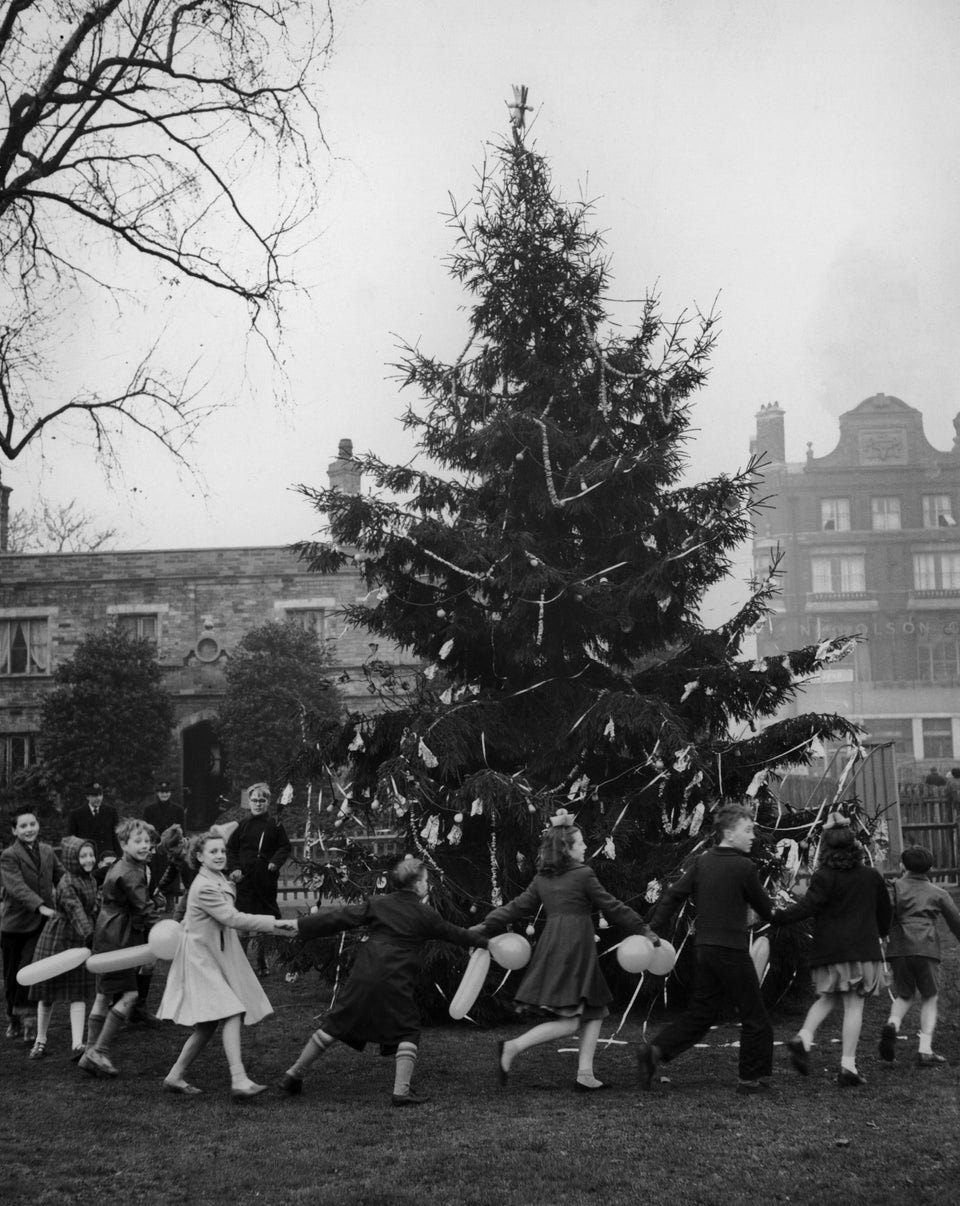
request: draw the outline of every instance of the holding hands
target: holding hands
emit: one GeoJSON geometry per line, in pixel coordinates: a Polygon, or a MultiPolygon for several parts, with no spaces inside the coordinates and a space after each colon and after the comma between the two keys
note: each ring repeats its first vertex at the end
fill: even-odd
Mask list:
{"type": "Polygon", "coordinates": [[[288,939],[298,937],[298,925],[296,919],[279,919],[275,921],[273,932],[274,936],[288,938],[288,939]]]}

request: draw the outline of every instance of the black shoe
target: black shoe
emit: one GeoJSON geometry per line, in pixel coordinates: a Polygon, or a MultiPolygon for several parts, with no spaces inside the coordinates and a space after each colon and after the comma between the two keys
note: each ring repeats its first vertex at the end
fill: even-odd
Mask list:
{"type": "Polygon", "coordinates": [[[500,1086],[506,1086],[508,1082],[508,1073],[503,1067],[502,1060],[503,1052],[506,1040],[499,1040],[497,1044],[497,1058],[496,1069],[497,1081],[500,1086]]]}
{"type": "Polygon", "coordinates": [[[895,1061],[897,1033],[896,1027],[892,1023],[888,1022],[882,1028],[878,1046],[879,1055],[882,1060],[886,1062],[891,1063],[895,1061]]]}
{"type": "Polygon", "coordinates": [[[808,1076],[810,1072],[810,1054],[799,1037],[795,1037],[787,1041],[786,1046],[790,1056],[792,1066],[801,1076],[808,1076]]]}
{"type": "Polygon", "coordinates": [[[736,1089],[737,1094],[742,1095],[752,1095],[770,1093],[772,1090],[769,1082],[761,1080],[739,1080],[736,1089]]]}
{"type": "Polygon", "coordinates": [[[640,1086],[643,1091],[648,1091],[652,1088],[654,1076],[660,1061],[660,1052],[654,1045],[645,1043],[640,1046],[637,1055],[637,1063],[640,1086]]]}
{"type": "Polygon", "coordinates": [[[401,1107],[421,1105],[426,1103],[431,1099],[410,1091],[404,1094],[393,1094],[391,1099],[393,1107],[401,1107]]]}
{"type": "Polygon", "coordinates": [[[283,1075],[279,1086],[282,1092],[290,1096],[301,1095],[303,1087],[303,1079],[295,1076],[288,1072],[283,1075]]]}
{"type": "Polygon", "coordinates": [[[159,1029],[162,1025],[161,1020],[153,1014],[144,1006],[138,1005],[132,1011],[128,1020],[131,1025],[139,1025],[149,1029],[159,1029]]]}
{"type": "Polygon", "coordinates": [[[841,1087],[860,1087],[866,1084],[866,1079],[857,1072],[853,1072],[841,1067],[837,1076],[837,1084],[841,1087]]]}
{"type": "Polygon", "coordinates": [[[944,1065],[948,1062],[945,1057],[933,1052],[927,1053],[918,1053],[916,1061],[918,1067],[927,1068],[944,1065]]]}

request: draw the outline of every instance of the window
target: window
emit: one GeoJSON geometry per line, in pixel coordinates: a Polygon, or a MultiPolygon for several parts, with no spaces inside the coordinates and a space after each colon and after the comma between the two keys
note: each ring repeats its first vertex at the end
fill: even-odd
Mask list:
{"type": "Polygon", "coordinates": [[[821,529],[826,530],[846,531],[850,529],[850,506],[849,499],[843,498],[821,500],[821,529]]]}
{"type": "Polygon", "coordinates": [[[922,501],[922,520],[924,528],[951,527],[956,526],[956,521],[953,516],[950,495],[924,495],[922,501]]]}
{"type": "Polygon", "coordinates": [[[118,629],[133,639],[146,639],[156,646],[158,641],[158,617],[156,613],[130,614],[117,614],[115,621],[118,629]]]}
{"type": "Polygon", "coordinates": [[[925,682],[946,683],[953,683],[960,679],[960,642],[955,638],[940,638],[925,641],[918,645],[918,679],[925,682]]]}
{"type": "Polygon", "coordinates": [[[39,675],[48,673],[49,663],[49,642],[48,621],[46,617],[39,619],[0,619],[0,675],[39,675]]]}
{"type": "Polygon", "coordinates": [[[7,787],[11,785],[16,774],[36,762],[35,738],[33,734],[0,734],[0,786],[7,787]]]}
{"type": "Polygon", "coordinates": [[[913,754],[912,720],[908,719],[888,718],[884,717],[865,720],[864,724],[869,733],[870,741],[880,743],[890,741],[894,743],[895,753],[901,757],[912,758],[913,754]]]}
{"type": "Polygon", "coordinates": [[[947,718],[924,718],[922,722],[923,758],[930,760],[953,759],[952,726],[951,719],[947,718]]]}
{"type": "Polygon", "coordinates": [[[297,625],[303,629],[314,633],[318,640],[323,640],[325,633],[325,619],[326,613],[325,609],[315,608],[287,608],[285,612],[286,620],[297,625]]]}
{"type": "Polygon", "coordinates": [[[815,556],[811,558],[812,574],[812,589],[815,594],[845,594],[864,593],[866,589],[864,562],[864,555],[840,555],[835,557],[815,556]]]}
{"type": "Polygon", "coordinates": [[[900,530],[901,522],[900,497],[873,497],[871,501],[872,529],[878,531],[900,530]]]}
{"type": "Polygon", "coordinates": [[[913,554],[913,579],[914,589],[918,591],[953,591],[960,592],[960,551],[951,551],[942,553],[926,552],[913,554]]]}

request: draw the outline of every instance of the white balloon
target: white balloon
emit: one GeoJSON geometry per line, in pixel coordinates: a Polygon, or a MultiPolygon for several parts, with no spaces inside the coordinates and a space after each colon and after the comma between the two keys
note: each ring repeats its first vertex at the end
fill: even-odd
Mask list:
{"type": "Polygon", "coordinates": [[[625,971],[635,974],[648,970],[650,966],[654,948],[652,942],[643,935],[633,934],[624,939],[617,948],[616,955],[619,964],[625,971]]]}
{"type": "Polygon", "coordinates": [[[183,931],[179,923],[171,919],[165,919],[156,923],[148,933],[148,944],[153,955],[157,958],[171,961],[177,953],[183,931]]]}
{"type": "Polygon", "coordinates": [[[499,935],[489,940],[489,952],[493,959],[502,967],[509,970],[516,970],[525,967],[531,958],[531,945],[524,936],[510,932],[499,935]]]}
{"type": "Polygon", "coordinates": [[[456,1020],[462,1019],[467,1014],[474,1004],[486,978],[490,965],[490,955],[488,950],[481,948],[475,948],[471,955],[456,993],[449,1006],[449,1015],[456,1020]]]}
{"type": "Polygon", "coordinates": [[[88,971],[98,975],[103,975],[118,971],[155,963],[155,957],[149,945],[145,943],[141,945],[113,950],[90,955],[86,962],[88,971]]]}
{"type": "Polygon", "coordinates": [[[661,939],[659,946],[653,946],[649,967],[651,973],[662,976],[668,975],[673,969],[676,963],[677,955],[675,949],[671,943],[661,939]]]}
{"type": "Polygon", "coordinates": [[[88,947],[78,947],[59,952],[26,965],[18,970],[16,977],[18,983],[23,986],[29,986],[43,982],[73,970],[85,963],[90,955],[88,947]]]}

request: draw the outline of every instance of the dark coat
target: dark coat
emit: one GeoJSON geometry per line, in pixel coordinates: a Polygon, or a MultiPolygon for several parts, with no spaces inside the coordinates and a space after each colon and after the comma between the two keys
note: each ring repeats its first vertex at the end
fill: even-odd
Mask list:
{"type": "Polygon", "coordinates": [[[0,853],[0,879],[3,901],[0,907],[0,930],[7,933],[33,933],[43,926],[46,918],[37,910],[44,905],[53,909],[55,901],[55,887],[63,874],[63,867],[52,847],[38,840],[36,846],[39,853],[39,867],[27,846],[18,839],[0,853]]]}
{"type": "Polygon", "coordinates": [[[185,823],[185,810],[171,799],[165,803],[157,799],[144,808],[144,819],[157,830],[158,834],[162,834],[164,830],[175,824],[184,827],[185,823]]]}
{"type": "MultiPolygon", "coordinates": [[[[83,872],[78,855],[86,839],[66,837],[61,846],[64,873],[57,885],[55,896],[56,916],[47,921],[34,952],[33,962],[82,945],[91,946],[99,899],[98,887],[93,873],[83,872]]],[[[31,1001],[81,1001],[92,995],[95,983],[94,978],[83,965],[74,970],[32,986],[28,994],[31,1001]]]]}
{"type": "Polygon", "coordinates": [[[290,856],[292,848],[282,824],[265,813],[258,816],[248,815],[240,822],[227,842],[228,872],[239,870],[242,876],[237,883],[237,908],[243,912],[280,915],[277,900],[279,871],[290,856]]]}
{"type": "Polygon", "coordinates": [[[811,967],[854,961],[880,961],[882,957],[880,941],[889,931],[893,913],[890,897],[881,874],[873,868],[860,864],[850,867],[819,867],[811,878],[807,893],[800,901],[774,914],[773,922],[778,925],[787,924],[809,917],[813,918],[809,963],[811,967]]]}
{"type": "Polygon", "coordinates": [[[747,855],[732,847],[718,846],[706,851],[695,859],[677,881],[662,894],[649,920],[653,929],[659,933],[684,899],[692,898],[696,911],[694,940],[696,946],[716,946],[740,950],[749,949],[749,911],[750,907],[765,920],[771,920],[773,907],[761,884],[756,866],[747,855]]]}
{"type": "Polygon", "coordinates": [[[637,913],[607,892],[590,866],[578,865],[556,876],[537,875],[525,891],[508,903],[489,912],[481,924],[482,931],[492,934],[502,931],[508,924],[534,915],[542,908],[547,919],[515,998],[518,1002],[553,1010],[575,1010],[583,1004],[591,1008],[604,1008],[613,998],[599,966],[592,915],[596,911],[629,933],[648,934],[648,925],[637,913]]]}
{"type": "Polygon", "coordinates": [[[157,919],[156,912],[148,887],[146,864],[124,856],[111,866],[104,880],[100,910],[97,919],[94,936],[93,949],[96,953],[140,945],[146,942],[149,930],[157,919]]]}
{"type": "Polygon", "coordinates": [[[67,835],[80,837],[94,842],[98,860],[111,854],[118,858],[121,854],[121,848],[115,831],[120,819],[117,812],[112,806],[102,804],[96,817],[88,805],[84,804],[68,813],[67,835]]]}
{"type": "Polygon", "coordinates": [[[486,947],[487,939],[444,920],[413,891],[408,889],[370,898],[356,905],[321,908],[318,912],[298,919],[299,937],[306,940],[364,927],[369,931],[366,941],[360,944],[347,982],[320,1026],[326,1033],[359,1050],[367,1042],[379,1043],[389,1054],[401,1041],[419,1043],[420,1021],[415,996],[422,947],[430,940],[446,941],[461,947],[486,947]]]}

